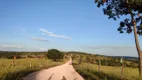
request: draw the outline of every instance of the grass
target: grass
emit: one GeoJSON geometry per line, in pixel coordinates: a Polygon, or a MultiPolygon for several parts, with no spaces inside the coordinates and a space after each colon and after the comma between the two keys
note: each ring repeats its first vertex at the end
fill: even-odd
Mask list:
{"type": "Polygon", "coordinates": [[[21,78],[25,76],[29,73],[43,69],[45,69],[55,66],[63,64],[65,61],[61,61],[55,62],[51,60],[47,59],[38,59],[32,58],[34,59],[20,59],[14,60],[14,64],[12,64],[13,59],[0,59],[0,80],[21,80],[21,78]]]}
{"type": "MultiPolygon", "coordinates": [[[[94,64],[87,63],[83,63],[79,65],[74,65],[74,66],[78,73],[80,73],[85,79],[86,80],[101,80],[99,79],[108,80],[120,80],[121,78],[121,67],[104,66],[101,66],[101,73],[98,72],[98,65],[94,64]]],[[[124,79],[122,80],[136,80],[138,77],[138,68],[124,68],[124,79]]]]}
{"type": "MultiPolygon", "coordinates": [[[[119,61],[118,59],[105,57],[106,56],[98,56],[87,54],[75,54],[77,53],[73,54],[73,63],[76,70],[79,74],[83,76],[85,80],[120,80],[121,78],[121,69],[120,65],[117,65],[119,61]],[[101,73],[98,72],[97,58],[98,59],[104,59],[108,60],[108,63],[113,64],[115,65],[104,66],[101,66],[101,73]],[[89,59],[85,58],[88,57],[89,59]]],[[[14,61],[14,64],[12,64],[13,59],[0,59],[0,80],[21,80],[21,78],[32,72],[47,68],[48,68],[59,65],[63,64],[68,58],[68,56],[66,60],[62,61],[57,61],[59,62],[52,61],[48,59],[45,59],[45,56],[44,59],[31,58],[23,59],[18,59],[14,61]]],[[[136,62],[125,60],[125,65],[127,64],[132,64],[128,66],[128,65],[124,68],[124,79],[122,80],[141,80],[136,78],[138,78],[138,69],[136,65],[139,65],[136,62]]],[[[67,56],[71,54],[66,54],[67,56]]],[[[66,79],[64,78],[63,78],[64,80],[66,79]]]]}

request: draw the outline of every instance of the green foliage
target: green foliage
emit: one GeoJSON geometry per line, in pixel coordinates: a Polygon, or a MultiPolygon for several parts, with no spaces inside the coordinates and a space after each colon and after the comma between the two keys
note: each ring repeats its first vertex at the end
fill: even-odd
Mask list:
{"type": "MultiPolygon", "coordinates": [[[[117,80],[119,77],[121,67],[120,66],[120,57],[107,57],[107,56],[91,54],[79,52],[64,52],[65,57],[66,56],[70,56],[72,53],[73,63],[73,64],[75,68],[85,79],[86,80],[101,80],[99,79],[106,80],[117,80]],[[99,58],[101,62],[101,73],[102,74],[98,73],[98,62],[99,58]]],[[[41,59],[37,58],[32,58],[20,59],[16,59],[14,63],[14,66],[12,66],[12,60],[14,59],[1,59],[0,62],[0,80],[18,80],[22,77],[26,75],[28,74],[26,73],[31,73],[31,72],[39,70],[45,68],[51,67],[57,65],[64,63],[62,62],[55,62],[51,60],[45,59],[45,57],[41,59]],[[32,63],[31,65],[30,67],[30,63],[32,63]]],[[[124,63],[125,66],[124,71],[127,75],[126,74],[126,78],[131,77],[129,78],[134,78],[134,80],[138,80],[140,79],[135,79],[136,74],[138,74],[138,70],[137,69],[138,65],[137,58],[131,59],[133,60],[130,60],[124,59],[125,62],[124,63]],[[134,68],[131,68],[132,67],[134,68]]],[[[34,56],[37,57],[40,55],[44,56],[48,54],[47,52],[3,52],[0,56],[7,58],[8,55],[12,55],[13,56],[17,55],[23,58],[23,56],[34,57],[34,56]]]]}
{"type": "Polygon", "coordinates": [[[56,49],[50,49],[49,51],[48,49],[47,57],[50,59],[52,59],[56,61],[58,59],[63,59],[64,55],[63,53],[56,49]]]}
{"type": "Polygon", "coordinates": [[[134,26],[134,22],[137,26],[137,33],[140,35],[142,35],[142,16],[140,16],[142,13],[142,0],[95,0],[95,2],[99,8],[100,7],[103,6],[103,11],[105,16],[106,14],[110,20],[111,18],[115,20],[119,19],[120,17],[124,15],[126,16],[129,18],[126,18],[122,21],[120,23],[120,28],[119,26],[118,30],[120,33],[124,33],[124,31],[129,34],[130,33],[131,33],[133,28],[132,27],[134,26]],[[133,16],[134,16],[134,20],[133,20],[131,16],[133,16]],[[131,17],[129,17],[127,16],[129,16],[131,17]]]}
{"type": "MultiPolygon", "coordinates": [[[[80,52],[65,52],[63,53],[66,57],[71,55],[72,53],[72,59],[77,62],[75,63],[77,64],[85,62],[93,64],[98,64],[99,57],[101,61],[101,65],[108,66],[120,66],[120,58],[110,57],[99,55],[94,55],[86,53],[80,52]]],[[[12,52],[4,51],[0,51],[0,58],[14,59],[13,58],[14,55],[15,57],[16,55],[17,59],[28,58],[37,58],[41,59],[42,58],[46,58],[48,54],[47,52],[12,52]]],[[[131,67],[135,68],[138,67],[138,63],[137,58],[133,58],[135,59],[129,60],[125,59],[124,62],[125,60],[125,66],[127,67],[131,67]]]]}
{"type": "Polygon", "coordinates": [[[45,57],[46,52],[18,52],[14,51],[16,52],[12,51],[0,51],[0,58],[13,59],[13,58],[15,55],[17,59],[24,58],[34,58],[45,57]]]}
{"type": "MultiPolygon", "coordinates": [[[[115,67],[120,66],[121,66],[120,59],[120,57],[110,57],[98,55],[88,54],[86,54],[82,53],[84,54],[79,53],[75,53],[69,52],[66,54],[64,55],[68,55],[72,54],[73,61],[76,62],[74,64],[89,63],[93,64],[97,64],[98,66],[99,62],[99,58],[100,59],[101,65],[106,66],[117,66],[115,67]]],[[[138,67],[138,63],[137,58],[136,59],[128,60],[129,59],[124,59],[124,65],[127,67],[137,68],[138,67]]]]}
{"type": "MultiPolygon", "coordinates": [[[[98,65],[93,64],[89,63],[83,63],[79,65],[74,65],[74,66],[76,70],[80,75],[84,77],[85,80],[121,80],[121,67],[117,67],[105,66],[101,66],[100,68],[101,72],[99,74],[98,69],[98,65]]],[[[138,72],[137,68],[124,68],[124,79],[122,80],[141,80],[139,79],[138,78],[138,72]]]]}
{"type": "Polygon", "coordinates": [[[89,72],[88,71],[81,68],[77,68],[76,71],[82,76],[84,76],[82,77],[86,80],[100,80],[96,75],[89,72]]]}
{"type": "Polygon", "coordinates": [[[14,66],[11,65],[11,61],[12,63],[13,59],[0,59],[0,80],[22,80],[21,78],[29,74],[30,73],[43,69],[47,69],[51,67],[63,64],[65,62],[56,62],[51,60],[45,59],[38,59],[34,58],[33,60],[33,58],[31,59],[27,58],[29,59],[18,59],[14,61],[14,66]],[[31,62],[31,66],[30,64],[31,62]]]}

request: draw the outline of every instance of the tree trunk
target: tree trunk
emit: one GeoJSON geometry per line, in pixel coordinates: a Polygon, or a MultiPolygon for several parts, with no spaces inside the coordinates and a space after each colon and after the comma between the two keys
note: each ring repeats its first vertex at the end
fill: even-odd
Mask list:
{"type": "Polygon", "coordinates": [[[140,53],[139,60],[139,75],[142,79],[142,53],[140,53]]]}
{"type": "Polygon", "coordinates": [[[134,17],[131,11],[131,17],[133,24],[133,29],[135,41],[136,48],[138,53],[139,63],[139,77],[142,77],[142,56],[141,49],[139,43],[138,36],[137,32],[136,23],[134,19],[134,17]]]}

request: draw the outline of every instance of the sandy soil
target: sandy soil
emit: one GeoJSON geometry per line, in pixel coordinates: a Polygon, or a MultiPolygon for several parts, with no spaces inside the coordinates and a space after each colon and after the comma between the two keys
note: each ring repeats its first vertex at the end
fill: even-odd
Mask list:
{"type": "Polygon", "coordinates": [[[62,65],[55,67],[47,69],[42,70],[37,72],[32,73],[22,79],[25,80],[84,80],[75,70],[72,65],[72,60],[71,58],[68,62],[62,65]]]}

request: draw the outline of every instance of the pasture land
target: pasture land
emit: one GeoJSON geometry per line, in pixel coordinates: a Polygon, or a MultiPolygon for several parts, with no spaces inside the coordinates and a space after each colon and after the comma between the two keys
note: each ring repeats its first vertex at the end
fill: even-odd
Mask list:
{"type": "MultiPolygon", "coordinates": [[[[104,80],[121,80],[121,67],[106,66],[101,66],[100,70],[101,72],[99,73],[98,69],[98,65],[94,64],[86,63],[82,63],[78,65],[76,63],[74,66],[77,72],[85,78],[85,80],[101,80],[99,79],[104,80]]],[[[138,68],[133,68],[125,67],[124,70],[123,80],[141,80],[139,79],[138,78],[138,68]]]]}
{"type": "Polygon", "coordinates": [[[43,69],[45,69],[55,66],[63,64],[65,61],[55,61],[57,62],[47,59],[43,58],[45,59],[30,58],[32,59],[28,58],[26,59],[17,59],[13,61],[13,59],[0,59],[0,80],[21,80],[21,78],[25,76],[29,73],[43,69]]]}

